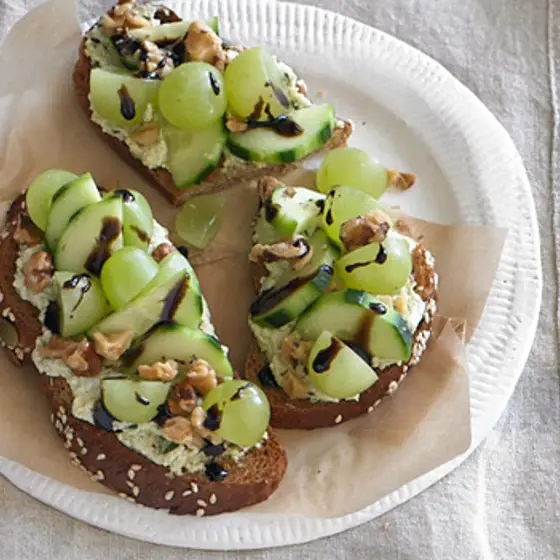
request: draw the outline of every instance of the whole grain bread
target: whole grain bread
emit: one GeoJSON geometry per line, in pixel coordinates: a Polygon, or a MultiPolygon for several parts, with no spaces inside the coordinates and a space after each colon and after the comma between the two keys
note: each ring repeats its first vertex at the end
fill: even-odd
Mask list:
{"type": "MultiPolygon", "coordinates": [[[[360,394],[358,400],[348,400],[336,402],[312,402],[308,399],[292,398],[281,388],[263,384],[258,375],[267,365],[265,357],[260,350],[256,339],[252,337],[247,356],[244,374],[244,378],[260,385],[269,400],[271,408],[271,427],[282,429],[312,429],[331,426],[373,411],[385,396],[392,395],[397,389],[400,383],[420,360],[425,350],[432,331],[432,321],[436,311],[438,277],[433,267],[433,261],[428,251],[421,245],[417,245],[413,255],[413,271],[417,284],[418,293],[426,304],[426,310],[413,339],[411,358],[405,363],[388,367],[377,371],[378,380],[372,387],[360,394]]],[[[264,267],[257,265],[251,268],[255,293],[259,290],[264,267]]]]}
{"type": "MultiPolygon", "coordinates": [[[[41,375],[42,384],[52,411],[51,420],[64,441],[72,462],[86,471],[94,479],[132,501],[149,507],[166,509],[175,514],[212,515],[236,510],[265,500],[278,488],[287,466],[286,455],[275,435],[270,431],[260,447],[252,450],[239,463],[229,459],[220,459],[220,465],[230,474],[221,482],[212,482],[203,474],[173,475],[166,467],[155,464],[139,453],[123,445],[113,434],[74,417],[71,412],[73,396],[66,379],[41,375]]],[[[6,226],[0,237],[0,259],[3,264],[0,274],[0,313],[3,322],[0,342],[5,346],[12,361],[19,365],[28,360],[37,338],[43,332],[37,309],[19,297],[13,286],[19,246],[13,237],[20,217],[26,213],[23,195],[14,201],[8,213],[6,226]]]]}
{"type": "MultiPolygon", "coordinates": [[[[201,183],[179,190],[176,186],[170,173],[164,168],[151,169],[143,165],[140,160],[134,157],[125,143],[118,139],[103,132],[102,128],[91,120],[91,111],[89,99],[91,62],[86,53],[84,40],[81,44],[78,57],[73,74],[74,88],[79,104],[102,139],[128,163],[134,167],[155,186],[159,189],[169,202],[175,205],[179,205],[187,199],[202,194],[210,194],[216,192],[269,175],[279,177],[283,176],[297,168],[301,162],[282,164],[270,164],[264,167],[259,167],[252,165],[236,168],[219,166],[210,173],[201,183]]],[[[331,138],[319,152],[346,145],[348,139],[352,131],[352,124],[348,121],[344,121],[344,126],[336,128],[331,138]]]]}

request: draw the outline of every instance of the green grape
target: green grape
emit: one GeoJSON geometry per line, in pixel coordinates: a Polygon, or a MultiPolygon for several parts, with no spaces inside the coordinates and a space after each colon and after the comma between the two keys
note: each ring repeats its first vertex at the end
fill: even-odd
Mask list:
{"type": "Polygon", "coordinates": [[[369,212],[376,210],[385,212],[383,206],[369,195],[364,192],[348,186],[339,186],[332,189],[327,196],[323,213],[323,228],[327,234],[337,245],[342,246],[340,238],[340,231],[342,226],[347,220],[362,216],[369,212]]]}
{"type": "Polygon", "coordinates": [[[154,259],[139,248],[133,247],[124,247],[113,254],[104,264],[101,271],[100,279],[104,292],[112,307],[117,310],[123,307],[143,290],[158,273],[158,266],[154,259]]]}
{"type": "Polygon", "coordinates": [[[52,203],[52,198],[61,187],[73,181],[78,176],[67,171],[56,169],[50,169],[45,171],[35,178],[27,190],[26,195],[26,203],[29,215],[34,224],[43,231],[46,229],[49,214],[52,203]]]}
{"type": "Polygon", "coordinates": [[[262,390],[250,382],[239,380],[229,380],[217,386],[205,396],[203,406],[210,418],[219,419],[219,426],[217,433],[225,440],[243,447],[254,445],[261,440],[268,426],[270,417],[270,406],[266,397],[262,390]]]}
{"type": "Polygon", "coordinates": [[[139,424],[151,421],[158,413],[158,407],[166,401],[171,385],[172,384],[156,381],[137,380],[125,377],[106,378],[101,381],[102,399],[104,405],[108,412],[119,421],[139,424]]]}
{"type": "Polygon", "coordinates": [[[193,268],[188,259],[183,256],[178,250],[174,250],[163,258],[158,264],[159,268],[157,275],[152,280],[145,289],[144,291],[147,292],[156,286],[159,286],[165,283],[179,272],[186,272],[191,278],[189,282],[197,291],[199,288],[199,283],[193,268]]]}
{"type": "Polygon", "coordinates": [[[328,331],[323,331],[316,341],[311,351],[308,362],[308,375],[313,386],[330,397],[341,399],[350,398],[366,390],[374,384],[378,378],[370,364],[343,342],[328,331]]]}
{"type": "Polygon", "coordinates": [[[118,189],[111,194],[117,194],[123,199],[123,235],[125,246],[135,246],[146,250],[153,232],[153,218],[151,208],[144,196],[140,192],[130,189],[118,189]]]}
{"type": "Polygon", "coordinates": [[[149,103],[155,110],[157,106],[158,91],[161,82],[157,80],[145,80],[128,75],[111,72],[95,67],[90,74],[90,99],[93,110],[100,116],[114,126],[123,127],[128,127],[142,123],[149,103]]]}
{"type": "Polygon", "coordinates": [[[269,105],[270,112],[276,116],[285,113],[290,107],[284,75],[277,62],[263,47],[255,47],[244,51],[234,58],[225,70],[224,78],[228,102],[234,113],[243,118],[251,117],[257,120],[266,119],[265,106],[269,105]],[[259,99],[263,99],[260,114],[254,115],[259,99]]]}
{"type": "Polygon", "coordinates": [[[388,185],[388,174],[386,169],[366,152],[352,147],[342,147],[333,150],[326,155],[317,174],[317,189],[325,194],[333,187],[339,185],[346,185],[363,191],[377,199],[383,194],[388,185]]]}
{"type": "Polygon", "coordinates": [[[204,249],[215,236],[218,233],[225,211],[227,199],[223,194],[215,194],[213,195],[205,195],[197,197],[185,203],[183,207],[177,214],[175,220],[175,228],[179,236],[187,243],[200,249],[204,249]]]}
{"type": "Polygon", "coordinates": [[[54,284],[56,292],[56,297],[60,313],[59,324],[60,334],[64,337],[71,337],[84,332],[99,322],[109,312],[109,306],[99,280],[87,274],[76,274],[72,272],[56,271],[54,275],[54,284]]]}
{"type": "Polygon", "coordinates": [[[412,258],[409,243],[405,237],[389,234],[383,244],[374,243],[361,247],[343,256],[335,265],[337,275],[344,287],[362,290],[378,295],[393,295],[398,293],[408,280],[412,270],[412,258]]]}
{"type": "Polygon", "coordinates": [[[168,121],[177,128],[196,131],[203,129],[222,118],[226,110],[227,104],[224,88],[224,82],[220,72],[214,67],[204,62],[189,62],[176,68],[164,79],[159,92],[159,103],[161,112],[168,121]]]}

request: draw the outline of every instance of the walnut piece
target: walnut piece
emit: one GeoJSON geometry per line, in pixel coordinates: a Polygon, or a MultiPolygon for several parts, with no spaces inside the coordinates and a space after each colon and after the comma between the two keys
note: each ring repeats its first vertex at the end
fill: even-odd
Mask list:
{"type": "Polygon", "coordinates": [[[256,263],[273,262],[281,260],[288,260],[294,269],[301,268],[302,264],[306,264],[312,256],[312,250],[309,244],[304,237],[299,236],[289,241],[282,241],[272,244],[255,244],[252,248],[249,255],[249,260],[256,263]]]}
{"type": "Polygon", "coordinates": [[[286,336],[282,342],[281,350],[283,358],[293,363],[305,363],[307,360],[313,346],[313,341],[304,341],[298,333],[291,333],[290,335],[286,336]]]}
{"type": "Polygon", "coordinates": [[[395,310],[401,314],[405,314],[407,307],[407,299],[406,295],[402,294],[401,294],[396,297],[395,298],[393,303],[394,307],[395,310]]]}
{"type": "Polygon", "coordinates": [[[39,293],[43,291],[51,284],[52,280],[53,266],[52,257],[47,251],[38,251],[27,261],[23,267],[25,286],[33,293],[39,293]]]}
{"type": "Polygon", "coordinates": [[[62,359],[66,364],[77,376],[84,377],[93,377],[98,375],[101,369],[101,361],[94,348],[88,340],[84,338],[80,341],[71,340],[55,336],[49,342],[41,351],[43,356],[49,358],[62,359]]]}
{"type": "Polygon", "coordinates": [[[394,229],[399,233],[408,237],[412,237],[412,232],[410,226],[402,219],[397,219],[395,223],[394,224],[394,229]]]}
{"type": "Polygon", "coordinates": [[[24,215],[19,215],[17,221],[17,226],[13,235],[14,240],[19,244],[24,244],[30,247],[41,243],[43,238],[43,234],[31,220],[31,219],[24,215]]]}
{"type": "Polygon", "coordinates": [[[274,177],[270,176],[266,176],[257,181],[257,189],[259,196],[260,201],[263,203],[270,197],[272,193],[276,188],[283,187],[283,183],[274,177]]]}
{"type": "Polygon", "coordinates": [[[131,134],[132,139],[138,144],[145,147],[150,146],[154,144],[159,141],[160,137],[160,129],[158,123],[151,121],[153,122],[146,123],[142,125],[131,134]]]}
{"type": "Polygon", "coordinates": [[[209,441],[213,444],[217,444],[223,442],[222,438],[218,435],[216,431],[212,431],[203,426],[207,416],[203,408],[198,405],[193,411],[191,417],[191,422],[193,426],[201,437],[209,441]]]}
{"type": "Polygon", "coordinates": [[[206,361],[202,359],[196,359],[188,364],[186,378],[195,390],[202,396],[204,396],[217,386],[217,378],[216,373],[212,366],[206,361]]]}
{"type": "Polygon", "coordinates": [[[199,21],[195,21],[189,26],[184,43],[186,52],[190,61],[201,61],[213,65],[221,71],[225,69],[226,57],[221,40],[218,36],[211,28],[204,23],[199,21]]]}
{"type": "Polygon", "coordinates": [[[304,380],[300,378],[293,372],[289,371],[286,376],[283,384],[282,385],[283,390],[292,398],[305,398],[309,393],[309,389],[307,385],[304,380]]]}
{"type": "Polygon", "coordinates": [[[118,360],[125,351],[130,347],[133,337],[133,331],[129,329],[121,331],[106,336],[99,332],[95,332],[93,336],[95,345],[95,350],[98,355],[108,360],[113,361],[118,360]]]}
{"type": "Polygon", "coordinates": [[[371,243],[380,243],[384,241],[390,228],[389,217],[380,211],[375,210],[363,216],[351,219],[343,223],[340,229],[340,237],[346,249],[350,251],[371,243]]]}
{"type": "Polygon", "coordinates": [[[103,32],[108,36],[130,29],[149,27],[152,25],[149,20],[139,15],[134,8],[135,4],[135,0],[129,0],[124,2],[120,2],[104,15],[101,20],[103,32]]]}
{"type": "Polygon", "coordinates": [[[173,380],[177,375],[179,370],[177,361],[171,360],[167,360],[164,362],[156,362],[150,365],[142,365],[138,366],[138,374],[144,379],[152,381],[161,381],[168,382],[173,380]]]}
{"type": "Polygon", "coordinates": [[[416,180],[416,175],[412,173],[403,173],[396,170],[388,170],[387,173],[388,173],[389,185],[393,186],[402,191],[408,190],[410,188],[415,184],[416,180]]]}
{"type": "Polygon", "coordinates": [[[176,249],[169,243],[164,242],[158,245],[154,250],[151,255],[154,260],[159,263],[168,255],[176,249]]]}
{"type": "Polygon", "coordinates": [[[227,129],[232,132],[245,132],[248,128],[248,124],[244,121],[232,117],[228,117],[226,124],[227,129]]]}
{"type": "Polygon", "coordinates": [[[432,257],[424,247],[420,245],[417,245],[414,250],[412,255],[413,271],[417,284],[415,289],[424,301],[434,296],[437,285],[437,276],[431,263],[432,257]]]}
{"type": "Polygon", "coordinates": [[[182,443],[192,443],[196,441],[196,433],[189,419],[182,416],[174,416],[166,421],[162,431],[165,438],[175,443],[181,444],[182,443]]]}
{"type": "Polygon", "coordinates": [[[173,416],[189,416],[197,406],[197,396],[195,390],[187,379],[186,379],[173,386],[167,400],[167,403],[170,411],[173,416]]]}

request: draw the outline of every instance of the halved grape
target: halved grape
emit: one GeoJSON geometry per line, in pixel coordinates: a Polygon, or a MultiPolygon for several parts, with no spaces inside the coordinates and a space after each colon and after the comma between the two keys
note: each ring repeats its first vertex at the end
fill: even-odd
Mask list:
{"type": "Polygon", "coordinates": [[[218,232],[224,215],[227,202],[227,198],[222,194],[215,194],[199,196],[187,202],[177,214],[175,220],[175,227],[178,235],[187,243],[200,249],[204,249],[215,236],[218,232]]]}
{"type": "Polygon", "coordinates": [[[123,237],[125,245],[138,247],[143,249],[147,249],[153,232],[153,217],[151,208],[145,197],[140,192],[130,189],[118,189],[111,194],[117,194],[123,199],[123,237]]]}
{"type": "Polygon", "coordinates": [[[174,69],[165,79],[162,83],[159,92],[159,104],[160,110],[166,119],[173,125],[179,128],[189,130],[200,130],[221,119],[226,110],[227,104],[222,76],[216,68],[204,62],[189,62],[174,69]]]}
{"type": "Polygon", "coordinates": [[[386,168],[364,151],[353,147],[341,147],[333,150],[326,155],[317,174],[317,189],[325,194],[336,185],[346,185],[363,191],[377,199],[383,194],[388,185],[388,174],[386,168]]]}
{"type": "Polygon", "coordinates": [[[349,398],[361,393],[369,388],[377,381],[378,377],[371,365],[367,362],[357,353],[328,331],[323,331],[315,343],[311,351],[308,362],[308,373],[311,383],[320,391],[331,397],[342,399],[349,398]]]}
{"type": "Polygon", "coordinates": [[[34,224],[43,231],[46,229],[48,217],[51,208],[53,196],[57,193],[60,188],[78,177],[74,174],[64,170],[54,169],[50,169],[45,171],[35,178],[27,190],[26,195],[26,202],[29,215],[34,224]]]}
{"type": "Polygon", "coordinates": [[[341,227],[347,220],[362,216],[371,211],[377,210],[385,212],[383,206],[369,195],[361,191],[348,186],[339,186],[332,189],[327,196],[322,217],[324,230],[331,239],[341,247],[340,233],[341,227]]]}
{"type": "Polygon", "coordinates": [[[345,255],[335,265],[337,276],[346,288],[362,290],[378,295],[393,295],[398,293],[408,280],[412,269],[412,261],[409,243],[405,237],[389,234],[383,244],[374,243],[361,247],[345,255]]]}
{"type": "Polygon", "coordinates": [[[219,385],[207,394],[204,400],[204,409],[207,413],[209,420],[218,424],[217,433],[225,440],[240,446],[253,446],[261,440],[268,426],[270,418],[270,406],[266,397],[262,390],[250,382],[239,380],[229,380],[219,385]]]}
{"type": "Polygon", "coordinates": [[[189,284],[199,290],[199,283],[191,263],[178,250],[174,250],[162,259],[159,263],[159,268],[157,274],[146,288],[146,292],[155,287],[165,283],[171,278],[176,276],[178,272],[186,272],[190,277],[189,284]]]}
{"type": "Polygon", "coordinates": [[[101,270],[100,278],[103,290],[112,307],[117,310],[123,307],[134,298],[148,285],[158,272],[159,268],[155,260],[141,249],[134,247],[124,247],[113,254],[104,264],[101,270]]]}
{"type": "Polygon", "coordinates": [[[99,280],[87,274],[76,274],[72,272],[56,271],[54,275],[54,282],[56,293],[56,297],[60,312],[59,323],[60,334],[64,337],[71,337],[84,332],[97,323],[108,313],[109,307],[99,280]]]}
{"type": "Polygon", "coordinates": [[[227,66],[224,76],[226,91],[228,102],[233,112],[243,118],[251,117],[256,120],[266,119],[265,107],[269,104],[270,112],[275,116],[285,113],[291,106],[288,98],[283,74],[276,60],[262,47],[255,47],[244,51],[234,58],[227,66]],[[259,114],[254,114],[258,104],[262,105],[259,114]]]}
{"type": "Polygon", "coordinates": [[[158,92],[161,82],[157,80],[145,80],[128,75],[111,72],[98,68],[93,68],[90,74],[90,98],[92,107],[95,112],[114,126],[125,127],[139,124],[143,121],[148,104],[152,104],[153,109],[157,107],[158,92]]]}

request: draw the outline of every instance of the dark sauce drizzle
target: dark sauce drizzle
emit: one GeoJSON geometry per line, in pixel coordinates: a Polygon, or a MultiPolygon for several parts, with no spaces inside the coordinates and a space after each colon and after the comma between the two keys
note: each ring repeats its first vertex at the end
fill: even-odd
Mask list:
{"type": "Polygon", "coordinates": [[[313,361],[312,366],[313,370],[317,373],[323,373],[328,370],[331,364],[342,349],[344,344],[337,339],[332,337],[331,343],[328,347],[322,350],[318,353],[313,361]]]}
{"type": "Polygon", "coordinates": [[[329,208],[329,209],[326,214],[325,219],[328,226],[332,225],[334,221],[332,212],[332,208],[329,208]]]}
{"type": "Polygon", "coordinates": [[[325,205],[325,201],[324,199],[320,199],[315,201],[315,205],[319,208],[320,213],[322,213],[324,210],[325,205]]]}
{"type": "Polygon", "coordinates": [[[182,21],[180,17],[174,12],[170,8],[159,7],[154,14],[154,18],[160,21],[161,24],[178,22],[182,21]]]}
{"type": "Polygon", "coordinates": [[[185,246],[177,246],[176,248],[184,257],[188,259],[189,255],[189,251],[187,247],[185,246]]]}
{"type": "Polygon", "coordinates": [[[213,404],[207,411],[207,415],[205,420],[203,424],[205,428],[211,431],[216,431],[220,427],[222,416],[221,411],[217,405],[218,404],[213,404]]]}
{"type": "Polygon", "coordinates": [[[147,406],[150,404],[150,400],[147,398],[141,395],[137,392],[135,392],[135,400],[142,405],[147,406]]]}
{"type": "Polygon", "coordinates": [[[242,393],[243,391],[251,386],[249,383],[246,384],[238,388],[236,392],[230,397],[230,401],[233,402],[242,398],[242,393]]]}
{"type": "Polygon", "coordinates": [[[344,341],[346,345],[352,349],[361,359],[371,366],[372,354],[368,351],[362,346],[358,344],[353,341],[344,341]]]}
{"type": "Polygon", "coordinates": [[[131,229],[136,233],[140,241],[144,242],[145,243],[149,242],[150,238],[146,232],[135,225],[131,225],[130,228],[131,229]]]}
{"type": "Polygon", "coordinates": [[[228,472],[218,463],[211,462],[207,465],[205,470],[205,474],[208,479],[213,482],[219,482],[223,480],[228,476],[228,472]]]}
{"type": "Polygon", "coordinates": [[[285,108],[290,108],[290,102],[288,98],[284,92],[277,85],[270,81],[265,83],[265,87],[270,87],[272,90],[275,96],[281,105],[285,108]]]}
{"type": "Polygon", "coordinates": [[[350,273],[357,269],[368,266],[374,262],[375,261],[365,261],[361,262],[356,262],[345,266],[345,271],[349,273],[350,273]]]}
{"type": "Polygon", "coordinates": [[[258,376],[259,381],[262,386],[266,388],[279,388],[279,385],[276,380],[269,365],[267,364],[259,371],[258,376]]]}
{"type": "Polygon", "coordinates": [[[58,304],[56,300],[51,300],[48,305],[46,310],[44,322],[45,325],[53,334],[58,335],[60,334],[60,309],[58,304]]]}
{"type": "Polygon", "coordinates": [[[373,302],[368,305],[369,309],[380,315],[382,315],[386,314],[387,310],[387,309],[386,305],[381,302],[373,302]]]}
{"type": "Polygon", "coordinates": [[[118,93],[120,100],[120,112],[124,119],[128,120],[132,120],[136,116],[136,112],[135,103],[128,91],[128,90],[124,84],[119,88],[118,93]]]}
{"type": "Polygon", "coordinates": [[[345,267],[346,272],[350,273],[355,270],[362,267],[368,266],[374,263],[378,264],[382,264],[386,262],[388,256],[386,251],[382,244],[380,244],[378,252],[374,260],[370,261],[358,262],[350,264],[345,267]]]}
{"type": "Polygon", "coordinates": [[[99,237],[98,245],[94,248],[86,260],[85,267],[88,272],[95,276],[100,274],[102,266],[109,257],[111,253],[111,245],[117,238],[121,232],[122,228],[120,220],[114,217],[103,218],[101,231],[99,237]]]}
{"type": "Polygon", "coordinates": [[[125,189],[118,189],[114,191],[114,194],[117,195],[122,198],[123,202],[128,203],[126,204],[131,203],[135,201],[135,197],[134,196],[129,190],[125,189]]]}
{"type": "Polygon", "coordinates": [[[106,431],[111,432],[118,432],[123,430],[118,430],[114,429],[114,423],[118,421],[106,408],[100,400],[94,407],[93,414],[94,422],[96,426],[106,431]]]}
{"type": "Polygon", "coordinates": [[[268,198],[267,198],[264,204],[265,218],[266,221],[271,222],[275,217],[278,213],[279,209],[277,205],[273,204],[270,197],[268,198]]]}
{"type": "Polygon", "coordinates": [[[290,117],[286,115],[280,115],[278,116],[264,121],[248,120],[247,123],[248,130],[259,128],[268,128],[280,135],[286,137],[293,137],[302,135],[304,133],[304,129],[290,117]]]}
{"type": "Polygon", "coordinates": [[[217,457],[221,455],[225,450],[225,446],[222,444],[214,444],[209,440],[205,440],[205,444],[202,448],[202,452],[209,457],[217,457]]]}
{"type": "Polygon", "coordinates": [[[90,276],[87,274],[83,273],[81,274],[76,274],[70,278],[70,279],[63,283],[63,289],[69,290],[78,288],[82,280],[84,280],[80,289],[80,295],[69,316],[72,317],[74,313],[82,302],[84,298],[87,293],[91,288],[92,284],[90,276]]]}
{"type": "Polygon", "coordinates": [[[219,95],[221,90],[218,82],[213,72],[208,72],[208,73],[210,85],[214,94],[217,96],[219,95]]]}
{"type": "Polygon", "coordinates": [[[378,252],[375,259],[375,263],[380,264],[381,264],[385,263],[388,257],[387,253],[383,245],[381,244],[380,243],[378,252]]]}
{"type": "Polygon", "coordinates": [[[188,288],[188,278],[182,278],[169,292],[165,299],[160,319],[160,322],[167,322],[172,320],[187,292],[188,288]]]}

